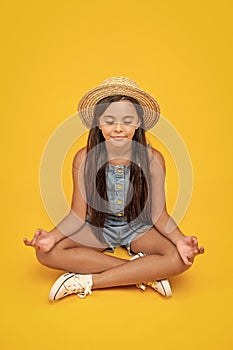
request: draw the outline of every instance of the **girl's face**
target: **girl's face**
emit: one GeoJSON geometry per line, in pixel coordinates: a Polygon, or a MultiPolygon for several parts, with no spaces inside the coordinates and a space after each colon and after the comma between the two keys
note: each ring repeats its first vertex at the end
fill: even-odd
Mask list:
{"type": "Polygon", "coordinates": [[[127,100],[124,100],[116,102],[112,102],[100,117],[99,120],[99,128],[102,132],[103,136],[106,141],[113,141],[121,144],[128,140],[132,140],[136,130],[140,125],[140,121],[135,107],[133,103],[127,100]]]}

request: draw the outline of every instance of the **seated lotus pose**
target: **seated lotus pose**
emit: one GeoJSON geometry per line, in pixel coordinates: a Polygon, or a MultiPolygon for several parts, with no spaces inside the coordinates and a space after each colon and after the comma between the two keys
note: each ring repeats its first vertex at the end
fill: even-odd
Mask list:
{"type": "Polygon", "coordinates": [[[135,285],[143,290],[148,286],[164,296],[169,297],[172,293],[168,278],[183,272],[192,265],[195,257],[204,252],[204,248],[199,246],[196,236],[185,236],[167,212],[164,185],[166,172],[164,159],[160,152],[149,145],[146,139],[145,131],[150,129],[157,123],[160,114],[159,105],[153,96],[143,90],[133,81],[124,77],[112,77],[86,93],[79,102],[78,108],[79,116],[85,126],[90,129],[86,147],[77,152],[73,161],[73,194],[70,212],[56,227],[49,232],[39,228],[31,240],[24,239],[25,245],[35,247],[38,262],[50,268],[67,271],[57,279],[50,290],[49,299],[56,300],[73,293],[81,297],[92,294],[92,290],[118,286],[135,285]],[[133,258],[125,259],[106,253],[120,246],[125,247],[133,258]]]}

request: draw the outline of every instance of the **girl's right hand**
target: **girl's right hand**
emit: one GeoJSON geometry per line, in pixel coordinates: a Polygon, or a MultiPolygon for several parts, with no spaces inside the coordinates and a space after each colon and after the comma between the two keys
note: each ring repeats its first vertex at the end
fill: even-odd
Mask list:
{"type": "Polygon", "coordinates": [[[44,252],[48,252],[49,251],[53,248],[56,243],[56,236],[53,234],[42,229],[37,229],[32,240],[29,240],[26,238],[23,239],[25,245],[28,246],[34,247],[35,249],[40,250],[44,252]]]}

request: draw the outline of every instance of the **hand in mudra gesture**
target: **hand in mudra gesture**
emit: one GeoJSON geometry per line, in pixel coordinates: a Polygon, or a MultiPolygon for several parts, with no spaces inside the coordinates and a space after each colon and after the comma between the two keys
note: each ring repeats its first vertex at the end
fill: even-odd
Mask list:
{"type": "Polygon", "coordinates": [[[56,239],[55,235],[42,229],[37,229],[32,239],[30,240],[29,240],[26,238],[24,238],[24,244],[28,246],[34,247],[37,250],[44,251],[42,252],[47,252],[53,248],[53,247],[56,243],[56,239]]]}

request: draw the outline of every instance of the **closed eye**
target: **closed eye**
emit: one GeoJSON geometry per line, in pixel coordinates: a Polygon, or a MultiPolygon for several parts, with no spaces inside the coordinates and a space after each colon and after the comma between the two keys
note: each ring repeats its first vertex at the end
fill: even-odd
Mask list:
{"type": "Polygon", "coordinates": [[[132,124],[133,126],[133,123],[130,119],[130,121],[124,121],[124,124],[129,125],[131,125],[132,124]]]}

